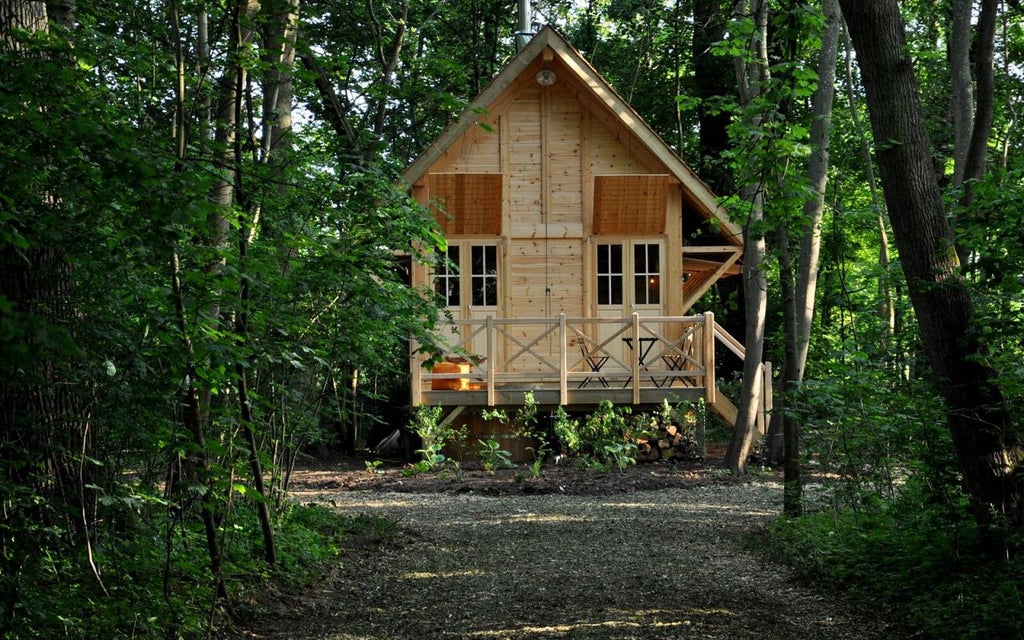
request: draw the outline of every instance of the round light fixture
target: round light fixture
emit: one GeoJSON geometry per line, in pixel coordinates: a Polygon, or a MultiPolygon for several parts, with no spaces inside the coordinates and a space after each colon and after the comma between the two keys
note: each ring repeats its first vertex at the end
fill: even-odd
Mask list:
{"type": "Polygon", "coordinates": [[[556,74],[552,71],[548,69],[543,69],[536,74],[535,78],[538,84],[542,86],[551,86],[556,82],[557,78],[556,74]]]}

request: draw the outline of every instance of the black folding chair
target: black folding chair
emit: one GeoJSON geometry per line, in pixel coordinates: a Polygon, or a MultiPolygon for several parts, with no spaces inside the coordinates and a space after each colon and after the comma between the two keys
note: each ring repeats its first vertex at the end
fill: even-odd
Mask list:
{"type": "MultiPolygon", "coordinates": [[[[585,335],[576,330],[577,341],[579,345],[583,359],[592,373],[599,373],[609,359],[609,356],[597,354],[592,350],[590,341],[585,335]]],[[[600,376],[589,376],[582,380],[578,387],[581,389],[586,386],[595,378],[601,383],[603,387],[608,388],[609,384],[605,378],[600,376]]]]}

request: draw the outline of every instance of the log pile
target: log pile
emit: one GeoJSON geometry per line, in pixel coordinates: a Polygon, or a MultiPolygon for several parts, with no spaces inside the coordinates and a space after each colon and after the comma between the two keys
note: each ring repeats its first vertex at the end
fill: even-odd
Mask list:
{"type": "Polygon", "coordinates": [[[662,460],[695,460],[701,457],[697,442],[691,433],[676,424],[668,424],[659,428],[636,441],[638,449],[636,457],[637,462],[646,462],[662,460]]]}

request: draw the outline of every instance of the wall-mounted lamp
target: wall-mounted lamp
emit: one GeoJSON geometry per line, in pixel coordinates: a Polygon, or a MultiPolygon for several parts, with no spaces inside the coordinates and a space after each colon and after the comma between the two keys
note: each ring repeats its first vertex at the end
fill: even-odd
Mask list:
{"type": "Polygon", "coordinates": [[[556,82],[557,78],[556,74],[549,69],[545,68],[538,72],[535,77],[538,84],[542,86],[551,86],[556,82]]]}

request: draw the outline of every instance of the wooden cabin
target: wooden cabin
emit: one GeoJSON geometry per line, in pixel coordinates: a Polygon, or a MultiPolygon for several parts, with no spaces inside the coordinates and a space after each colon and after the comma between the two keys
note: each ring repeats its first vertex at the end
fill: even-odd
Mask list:
{"type": "Polygon", "coordinates": [[[458,408],[519,405],[530,390],[540,405],[585,409],[607,398],[617,404],[648,405],[703,398],[730,423],[735,419],[735,406],[717,393],[714,369],[716,344],[742,355],[742,345],[693,305],[721,277],[738,274],[743,245],[741,229],[729,221],[712,192],[561,35],[546,26],[517,54],[462,115],[403,174],[417,200],[432,207],[448,239],[448,258],[453,266],[430,271],[422,265],[413,266],[413,285],[432,286],[446,299],[454,322],[443,329],[451,347],[449,360],[427,371],[420,356],[411,358],[412,402],[458,408]]]}

